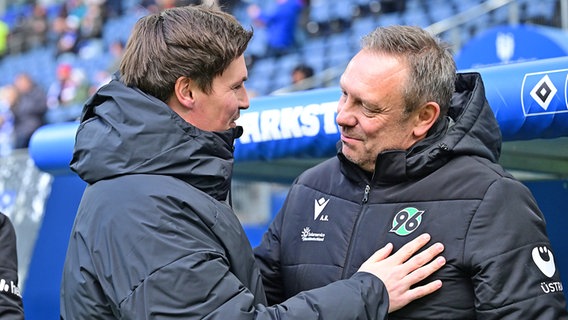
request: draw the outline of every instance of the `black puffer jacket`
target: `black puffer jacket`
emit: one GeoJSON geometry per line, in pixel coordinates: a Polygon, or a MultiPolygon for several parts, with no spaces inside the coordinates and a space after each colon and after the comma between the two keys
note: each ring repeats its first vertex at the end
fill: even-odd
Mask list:
{"type": "Polygon", "coordinates": [[[18,281],[18,262],[16,246],[17,240],[15,230],[13,225],[9,218],[0,212],[0,319],[13,320],[24,320],[24,313],[22,299],[18,281]]]}
{"type": "Polygon", "coordinates": [[[567,319],[565,300],[559,274],[555,267],[544,219],[528,189],[497,164],[500,151],[501,136],[496,120],[485,99],[483,85],[479,74],[460,74],[448,120],[434,128],[429,136],[407,151],[390,151],[379,154],[374,176],[370,177],[350,162],[341,154],[305,172],[295,181],[283,206],[255,253],[260,263],[269,302],[277,303],[303,290],[319,287],[336,280],[350,277],[369,254],[391,241],[397,249],[423,232],[431,233],[434,241],[444,242],[447,265],[432,277],[444,281],[441,290],[415,302],[390,315],[388,319],[567,319]]]}
{"type": "Polygon", "coordinates": [[[61,287],[61,318],[66,319],[271,319],[330,319],[336,316],[342,319],[377,319],[385,317],[388,304],[385,288],[379,279],[367,273],[358,273],[350,279],[313,292],[303,294],[274,307],[264,307],[266,300],[258,268],[245,233],[227,201],[233,164],[233,139],[240,134],[240,129],[219,133],[203,132],[188,124],[162,102],[114,79],[87,102],[77,134],[71,167],[88,185],[84,193],[70,238],[61,287]]]}

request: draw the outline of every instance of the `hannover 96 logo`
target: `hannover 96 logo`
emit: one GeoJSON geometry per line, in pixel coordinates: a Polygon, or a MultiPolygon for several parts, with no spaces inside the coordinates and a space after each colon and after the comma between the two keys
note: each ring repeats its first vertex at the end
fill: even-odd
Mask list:
{"type": "Polygon", "coordinates": [[[397,213],[393,220],[391,230],[388,232],[393,232],[400,236],[404,236],[408,235],[418,228],[421,222],[421,217],[424,211],[412,207],[408,207],[403,209],[397,213]]]}

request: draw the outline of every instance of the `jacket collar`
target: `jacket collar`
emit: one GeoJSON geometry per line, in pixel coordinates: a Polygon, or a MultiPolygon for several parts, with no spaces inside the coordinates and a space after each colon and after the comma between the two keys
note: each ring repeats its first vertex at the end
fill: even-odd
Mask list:
{"type": "MultiPolygon", "coordinates": [[[[375,169],[372,179],[374,183],[387,183],[400,182],[425,176],[441,167],[453,158],[460,155],[478,156],[497,162],[499,157],[501,145],[501,135],[497,121],[485,97],[485,93],[481,76],[477,73],[463,73],[457,75],[456,88],[448,114],[444,120],[438,122],[430,131],[427,137],[407,150],[391,150],[380,153],[377,157],[375,169]]],[[[341,141],[338,145],[339,158],[342,163],[342,171],[348,177],[358,177],[370,180],[369,175],[355,165],[349,162],[341,153],[341,141]]]]}
{"type": "Polygon", "coordinates": [[[83,180],[91,184],[103,179],[132,174],[146,174],[170,176],[183,180],[219,200],[225,200],[229,192],[232,173],[234,141],[243,132],[240,127],[222,132],[214,132],[202,131],[186,122],[163,102],[135,88],[128,87],[116,79],[100,89],[86,104],[76,136],[71,169],[77,173],[83,180]]]}

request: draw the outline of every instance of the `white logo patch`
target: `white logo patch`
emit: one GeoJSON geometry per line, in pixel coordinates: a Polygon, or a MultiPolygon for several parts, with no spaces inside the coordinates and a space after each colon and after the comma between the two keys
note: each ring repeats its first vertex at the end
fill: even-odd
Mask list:
{"type": "MultiPolygon", "coordinates": [[[[546,276],[550,278],[555,274],[556,270],[553,253],[545,246],[538,246],[532,249],[532,258],[534,262],[541,272],[546,276]]],[[[547,294],[549,293],[562,292],[564,287],[560,281],[555,281],[553,282],[541,282],[540,286],[543,292],[547,294]]]]}
{"type": "Polygon", "coordinates": [[[315,219],[316,221],[319,216],[321,221],[328,221],[328,215],[322,215],[320,218],[320,215],[325,208],[329,202],[330,199],[326,199],[322,197],[322,198],[314,200],[314,221],[315,219]]]}
{"type": "Polygon", "coordinates": [[[551,251],[547,247],[543,246],[541,247],[537,247],[533,248],[532,252],[532,256],[533,260],[537,266],[543,274],[550,278],[554,275],[556,270],[555,266],[554,257],[551,251]]]}
{"type": "Polygon", "coordinates": [[[311,231],[310,227],[306,227],[302,230],[301,235],[302,242],[303,241],[312,241],[323,242],[325,238],[325,233],[315,233],[311,231]]]}

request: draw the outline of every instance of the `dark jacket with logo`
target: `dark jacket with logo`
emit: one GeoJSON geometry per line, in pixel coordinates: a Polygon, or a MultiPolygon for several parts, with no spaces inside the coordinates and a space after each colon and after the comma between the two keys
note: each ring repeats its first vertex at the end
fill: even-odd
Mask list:
{"type": "Polygon", "coordinates": [[[251,248],[239,221],[227,201],[232,174],[234,138],[241,134],[241,128],[219,133],[204,132],[190,125],[159,100],[114,80],[97,92],[86,104],[78,130],[71,168],[88,184],[79,207],[70,239],[62,278],[60,307],[62,319],[232,319],[330,319],[336,316],[342,319],[382,319],[389,308],[385,288],[379,279],[367,273],[358,273],[349,279],[292,298],[277,306],[267,307],[260,274],[251,248]]]}
{"type": "Polygon", "coordinates": [[[24,319],[23,305],[18,280],[18,266],[16,236],[14,228],[9,218],[0,212],[0,319],[13,320],[17,320],[24,319]]]}
{"type": "Polygon", "coordinates": [[[255,251],[262,273],[269,302],[276,303],[303,290],[319,287],[336,280],[349,277],[375,251],[391,241],[397,249],[425,231],[446,246],[443,254],[448,264],[428,280],[441,279],[444,286],[437,292],[414,302],[390,315],[390,319],[568,319],[559,273],[553,261],[553,252],[546,231],[545,220],[529,190],[497,164],[501,141],[498,124],[485,98],[482,80],[477,73],[459,75],[448,120],[434,127],[428,137],[408,150],[383,152],[377,158],[375,174],[371,177],[346,159],[341,153],[304,173],[293,184],[284,205],[255,251]]]}

